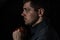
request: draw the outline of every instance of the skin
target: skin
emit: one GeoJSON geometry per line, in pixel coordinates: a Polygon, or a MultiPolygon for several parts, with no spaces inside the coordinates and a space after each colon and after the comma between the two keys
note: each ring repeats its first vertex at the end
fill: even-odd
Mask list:
{"type": "Polygon", "coordinates": [[[28,25],[32,25],[38,21],[39,21],[39,18],[41,21],[42,17],[41,19],[41,13],[39,12],[41,12],[40,8],[38,12],[35,11],[33,7],[30,6],[30,3],[32,2],[28,2],[24,4],[23,9],[23,13],[21,14],[24,18],[25,24],[28,25]]]}
{"type": "Polygon", "coordinates": [[[26,25],[30,25],[34,23],[38,18],[37,12],[34,11],[34,7],[33,9],[30,5],[30,2],[28,2],[24,4],[23,9],[23,13],[21,14],[24,18],[25,23],[26,25]]]}
{"type": "MultiPolygon", "coordinates": [[[[42,8],[38,9],[38,12],[35,11],[34,8],[33,9],[30,5],[30,2],[26,2],[23,7],[23,13],[21,14],[24,18],[25,24],[28,25],[32,25],[33,28],[36,24],[37,24],[41,22],[43,18],[42,15],[43,17],[44,9],[42,8]]],[[[19,29],[18,29],[14,31],[13,34],[13,39],[16,40],[22,40],[21,37],[21,31],[20,33],[19,29]],[[16,38],[16,36],[17,36],[17,37],[16,38]]]]}

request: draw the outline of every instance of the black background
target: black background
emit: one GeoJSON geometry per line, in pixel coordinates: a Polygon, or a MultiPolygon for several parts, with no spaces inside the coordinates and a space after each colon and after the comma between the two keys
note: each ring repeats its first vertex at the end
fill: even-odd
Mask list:
{"type": "MultiPolygon", "coordinates": [[[[0,25],[1,38],[0,40],[13,40],[11,39],[12,37],[11,36],[13,29],[14,28],[18,26],[18,25],[23,23],[23,22],[22,18],[20,14],[22,13],[22,8],[23,2],[22,4],[23,1],[18,2],[20,1],[18,0],[4,0],[6,1],[2,0],[0,2],[0,17],[1,15],[0,19],[1,27],[0,25]],[[19,7],[19,5],[20,5],[20,6],[19,7]],[[18,12],[18,10],[19,10],[19,11],[18,12]]],[[[60,38],[60,34],[59,31],[60,33],[59,22],[59,10],[60,12],[59,7],[59,0],[52,0],[54,1],[50,0],[49,1],[49,11],[48,18],[50,18],[51,22],[51,24],[55,29],[57,32],[60,38]]]]}

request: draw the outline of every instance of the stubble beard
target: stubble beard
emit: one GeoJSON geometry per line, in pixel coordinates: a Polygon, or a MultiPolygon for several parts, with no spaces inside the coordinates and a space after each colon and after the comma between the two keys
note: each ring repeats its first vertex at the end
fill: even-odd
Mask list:
{"type": "Polygon", "coordinates": [[[35,17],[29,20],[31,20],[30,22],[28,21],[30,23],[25,22],[25,25],[30,25],[30,26],[37,22],[37,20],[40,18],[37,16],[35,17]]]}

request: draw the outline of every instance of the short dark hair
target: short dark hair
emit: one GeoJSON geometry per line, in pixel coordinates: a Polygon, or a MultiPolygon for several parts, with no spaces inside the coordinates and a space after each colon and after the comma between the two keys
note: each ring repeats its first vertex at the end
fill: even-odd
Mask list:
{"type": "Polygon", "coordinates": [[[23,5],[27,2],[31,2],[30,6],[31,4],[31,8],[32,6],[37,12],[39,8],[43,8],[45,11],[43,17],[47,19],[50,19],[47,17],[49,13],[49,7],[50,9],[49,5],[50,6],[49,2],[50,4],[49,0],[23,0],[23,5]]]}
{"type": "Polygon", "coordinates": [[[47,9],[45,8],[49,5],[46,4],[48,4],[48,0],[23,0],[23,4],[27,2],[31,2],[31,7],[32,7],[36,10],[40,8],[42,8],[47,9]]]}

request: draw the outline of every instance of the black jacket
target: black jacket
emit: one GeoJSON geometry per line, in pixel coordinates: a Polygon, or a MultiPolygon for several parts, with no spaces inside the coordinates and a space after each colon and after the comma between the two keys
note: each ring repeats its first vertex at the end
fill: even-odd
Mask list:
{"type": "Polygon", "coordinates": [[[42,21],[42,22],[36,25],[35,27],[31,28],[31,38],[30,36],[29,40],[59,40],[58,34],[57,33],[52,27],[48,27],[48,26],[45,21],[42,21]]]}

